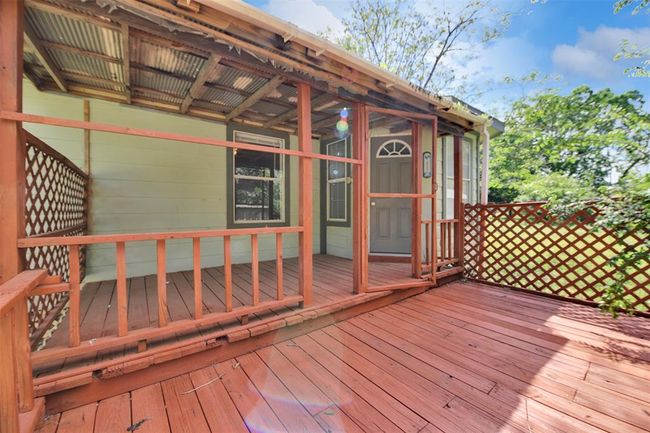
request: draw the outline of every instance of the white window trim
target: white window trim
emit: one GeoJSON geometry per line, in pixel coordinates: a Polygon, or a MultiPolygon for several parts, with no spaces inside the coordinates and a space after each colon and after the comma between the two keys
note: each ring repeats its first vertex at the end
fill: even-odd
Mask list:
{"type": "MultiPolygon", "coordinates": [[[[332,161],[328,160],[326,162],[326,171],[325,173],[327,186],[326,197],[326,221],[331,222],[348,222],[348,190],[347,186],[348,172],[348,164],[344,162],[344,176],[336,179],[329,179],[329,166],[332,161]],[[344,183],[347,185],[344,189],[344,218],[330,218],[330,207],[331,185],[336,183],[344,183]]],[[[348,149],[348,141],[345,137],[344,139],[334,141],[326,144],[326,154],[330,156],[329,150],[330,146],[336,144],[343,142],[345,155],[347,155],[348,149]]]]}
{"type": "MultiPolygon", "coordinates": [[[[232,211],[233,224],[284,223],[286,219],[285,199],[286,177],[284,176],[285,170],[285,160],[284,155],[279,155],[280,161],[280,175],[275,177],[240,175],[236,175],[236,148],[232,153],[232,173],[233,177],[232,188],[232,211]],[[255,220],[238,220],[236,216],[236,209],[237,209],[235,188],[238,179],[249,180],[261,180],[269,182],[274,182],[279,180],[281,184],[280,191],[280,211],[281,219],[255,220]]],[[[287,140],[277,137],[237,130],[233,130],[233,141],[236,142],[254,144],[265,146],[281,148],[285,148],[287,140]],[[249,137],[248,139],[240,140],[238,135],[249,137]]],[[[249,208],[264,208],[264,206],[246,205],[242,205],[249,208]]]]}
{"type": "Polygon", "coordinates": [[[410,145],[406,142],[402,140],[396,139],[391,139],[383,143],[377,150],[376,154],[376,158],[408,158],[412,157],[412,149],[410,145]],[[403,144],[408,150],[408,154],[384,155],[380,155],[381,150],[385,148],[386,144],[387,145],[391,143],[396,143],[403,144]]]}

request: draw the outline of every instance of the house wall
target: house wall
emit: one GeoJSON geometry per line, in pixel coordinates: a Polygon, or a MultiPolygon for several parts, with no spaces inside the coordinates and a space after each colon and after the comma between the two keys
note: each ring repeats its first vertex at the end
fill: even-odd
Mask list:
{"type": "MultiPolygon", "coordinates": [[[[453,218],[453,136],[438,137],[437,144],[437,176],[438,192],[436,208],[438,217],[453,218]]],[[[478,201],[479,188],[478,141],[475,134],[469,133],[464,136],[464,151],[468,150],[471,152],[465,154],[463,178],[467,180],[463,193],[463,202],[474,203],[478,201]]],[[[347,258],[352,258],[352,227],[331,226],[327,225],[326,248],[326,253],[347,258]]],[[[422,133],[422,152],[432,152],[432,128],[423,126],[422,133]]],[[[422,208],[422,219],[431,219],[431,203],[429,199],[423,199],[422,208]]],[[[422,178],[422,193],[431,194],[431,180],[422,178]]],[[[385,135],[390,134],[387,129],[379,128],[370,131],[370,136],[385,135]]],[[[424,231],[423,232],[423,249],[425,248],[424,231]]]]}
{"type": "MultiPolygon", "coordinates": [[[[94,234],[222,229],[227,227],[226,166],[226,148],[96,132],[91,132],[91,166],[92,178],[89,229],[94,234]]],[[[90,121],[222,139],[226,139],[226,124],[219,123],[97,100],[90,100],[90,121]]],[[[30,82],[24,80],[24,112],[83,120],[83,98],[40,92],[30,82]]],[[[26,124],[25,128],[83,168],[83,131],[39,125],[26,124]]],[[[115,245],[106,244],[91,247],[89,251],[86,281],[115,278],[115,245]]],[[[156,270],[155,242],[150,242],[127,243],[127,275],[132,276],[152,274],[156,270]]],[[[167,241],[167,266],[169,271],[192,269],[192,247],[190,239],[167,241]]],[[[320,178],[319,161],[314,161],[313,202],[314,252],[320,252],[320,178]]],[[[223,239],[202,239],[202,266],[217,266],[223,264],[223,239]]],[[[298,225],[298,158],[290,157],[290,208],[288,212],[291,225],[298,225]]],[[[250,262],[250,236],[232,238],[233,263],[250,262]]],[[[275,258],[275,235],[259,236],[260,260],[275,258]]],[[[285,257],[296,257],[298,252],[297,234],[286,234],[283,243],[285,257]]],[[[298,149],[297,136],[290,136],[289,148],[298,149]]],[[[314,148],[319,149],[319,143],[314,140],[314,148]]]]}

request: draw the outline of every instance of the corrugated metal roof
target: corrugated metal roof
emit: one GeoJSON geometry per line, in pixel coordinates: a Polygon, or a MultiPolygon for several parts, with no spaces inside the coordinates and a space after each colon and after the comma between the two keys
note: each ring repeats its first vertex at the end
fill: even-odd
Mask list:
{"type": "Polygon", "coordinates": [[[131,83],[136,86],[141,87],[160,90],[162,92],[168,93],[182,97],[186,95],[192,83],[189,81],[179,79],[171,76],[142,69],[132,68],[131,71],[131,83]]]}
{"type": "Polygon", "coordinates": [[[135,62],[174,74],[189,77],[196,77],[206,60],[204,58],[182,51],[154,44],[148,41],[142,40],[136,42],[136,38],[132,38],[131,44],[133,53],[131,57],[135,62]]]}
{"type": "Polygon", "coordinates": [[[115,91],[120,93],[124,92],[124,85],[120,82],[111,83],[96,79],[96,78],[77,75],[73,77],[66,75],[66,81],[71,82],[77,83],[93,87],[98,88],[115,91]]]}
{"type": "Polygon", "coordinates": [[[223,66],[222,72],[215,83],[225,86],[230,87],[250,93],[254,92],[264,85],[268,80],[250,73],[225,66],[223,66]]]}
{"type": "Polygon", "coordinates": [[[220,105],[228,107],[233,108],[237,106],[243,102],[246,98],[246,96],[237,93],[219,89],[208,87],[206,87],[200,99],[207,101],[220,105]]]}
{"type": "Polygon", "coordinates": [[[55,50],[46,48],[46,50],[57,66],[60,70],[92,76],[108,80],[124,82],[123,71],[122,66],[120,65],[92,57],[85,56],[62,50],[55,50]]]}
{"type": "Polygon", "coordinates": [[[261,113],[268,116],[274,116],[282,113],[288,110],[288,108],[284,106],[265,101],[259,101],[252,106],[251,109],[256,112],[261,113]]]}
{"type": "Polygon", "coordinates": [[[145,99],[159,101],[176,105],[178,105],[182,102],[183,98],[181,97],[176,97],[172,95],[164,94],[158,91],[149,91],[148,89],[138,88],[133,90],[133,96],[140,97],[145,99]]]}
{"type": "Polygon", "coordinates": [[[47,41],[60,43],[88,51],[104,54],[117,58],[122,58],[121,38],[118,32],[80,20],[57,14],[48,13],[43,11],[30,8],[26,8],[26,18],[32,26],[38,38],[47,41]]]}

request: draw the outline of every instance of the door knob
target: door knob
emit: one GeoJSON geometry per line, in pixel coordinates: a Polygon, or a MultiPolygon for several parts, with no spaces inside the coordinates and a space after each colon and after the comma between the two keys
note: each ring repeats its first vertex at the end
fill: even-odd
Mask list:
{"type": "Polygon", "coordinates": [[[371,206],[375,206],[376,204],[377,203],[373,201],[371,202],[370,203],[371,206]]]}

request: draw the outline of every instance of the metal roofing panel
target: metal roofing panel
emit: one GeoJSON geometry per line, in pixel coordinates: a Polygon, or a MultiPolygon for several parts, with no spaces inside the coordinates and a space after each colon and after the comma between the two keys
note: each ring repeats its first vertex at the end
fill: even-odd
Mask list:
{"type": "Polygon", "coordinates": [[[158,45],[145,40],[140,40],[137,44],[134,37],[131,42],[133,50],[132,58],[138,63],[171,73],[188,77],[196,77],[206,60],[201,57],[182,51],[158,45]]]}
{"type": "Polygon", "coordinates": [[[202,100],[208,101],[219,105],[228,107],[233,108],[241,104],[247,97],[238,93],[210,87],[206,87],[201,97],[202,100]]]}
{"type": "Polygon", "coordinates": [[[122,66],[114,63],[109,62],[99,59],[62,50],[55,50],[46,48],[46,50],[55,63],[60,70],[79,74],[91,76],[114,81],[124,82],[123,71],[122,66]]]}
{"type": "Polygon", "coordinates": [[[124,85],[119,82],[112,83],[90,77],[77,75],[73,76],[66,76],[66,81],[72,83],[76,83],[95,88],[110,90],[121,93],[125,92],[124,91],[124,85]]]}
{"type": "Polygon", "coordinates": [[[141,87],[159,90],[159,91],[183,97],[187,94],[192,83],[189,81],[179,79],[172,76],[141,69],[133,68],[131,70],[131,76],[132,84],[136,86],[141,87]]]}
{"type": "Polygon", "coordinates": [[[250,93],[254,92],[264,85],[268,80],[250,73],[225,66],[224,65],[222,71],[215,83],[228,87],[230,87],[250,93]]]}
{"type": "Polygon", "coordinates": [[[152,100],[159,101],[176,105],[180,105],[183,99],[182,97],[178,97],[171,95],[164,94],[158,91],[151,91],[147,89],[141,88],[137,88],[133,90],[133,96],[140,97],[148,100],[152,100]]]}
{"type": "Polygon", "coordinates": [[[35,9],[26,8],[26,18],[32,26],[39,39],[63,44],[85,50],[103,54],[117,58],[122,58],[121,35],[113,30],[97,26],[89,22],[80,20],[57,14],[50,13],[35,9]]]}

